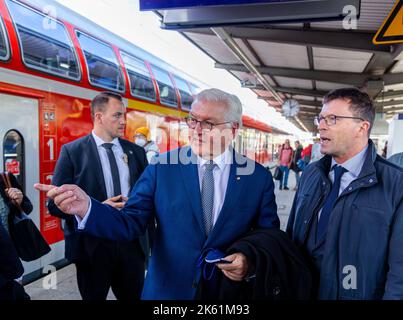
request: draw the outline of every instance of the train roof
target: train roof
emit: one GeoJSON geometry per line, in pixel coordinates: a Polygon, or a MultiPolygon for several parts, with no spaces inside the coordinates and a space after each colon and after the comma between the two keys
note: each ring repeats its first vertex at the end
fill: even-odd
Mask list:
{"type": "MultiPolygon", "coordinates": [[[[55,14],[57,20],[73,25],[77,29],[115,46],[122,50],[139,58],[147,61],[154,65],[159,67],[176,75],[203,89],[210,87],[207,84],[193,77],[159,58],[127,40],[108,30],[97,24],[85,17],[54,0],[8,0],[11,1],[17,1],[35,9],[41,12],[50,12],[49,15],[55,14]],[[48,10],[52,7],[56,10],[48,10]]],[[[244,126],[254,128],[269,133],[273,131],[271,127],[257,120],[247,117],[244,113],[243,117],[245,120],[244,126]]]]}
{"type": "Polygon", "coordinates": [[[93,36],[116,46],[120,49],[126,52],[134,55],[168,71],[192,83],[201,87],[208,87],[207,84],[191,76],[185,72],[171,65],[159,58],[127,40],[99,25],[85,17],[54,0],[18,0],[18,1],[41,11],[45,8],[49,8],[50,5],[55,7],[57,15],[57,19],[70,23],[79,30],[86,32],[93,36]]]}

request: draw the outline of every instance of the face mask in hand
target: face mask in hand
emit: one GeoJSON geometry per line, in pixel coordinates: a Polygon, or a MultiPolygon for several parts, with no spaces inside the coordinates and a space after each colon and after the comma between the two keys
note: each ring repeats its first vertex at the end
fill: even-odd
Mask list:
{"type": "Polygon", "coordinates": [[[141,138],[136,138],[135,140],[135,144],[137,144],[139,146],[144,147],[147,141],[145,139],[141,138]]]}

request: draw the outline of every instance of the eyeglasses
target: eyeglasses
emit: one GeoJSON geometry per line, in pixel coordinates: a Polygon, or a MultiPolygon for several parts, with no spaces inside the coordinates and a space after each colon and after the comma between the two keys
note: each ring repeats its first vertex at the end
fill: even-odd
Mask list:
{"type": "Polygon", "coordinates": [[[365,119],[359,117],[343,116],[333,115],[329,115],[327,116],[316,116],[314,119],[314,123],[316,126],[320,126],[319,125],[322,120],[325,120],[326,125],[331,126],[336,124],[337,119],[344,119],[342,118],[349,119],[355,119],[363,121],[365,121],[365,119]]]}
{"type": "Polygon", "coordinates": [[[215,125],[216,126],[223,124],[231,123],[234,121],[230,121],[219,123],[212,123],[208,121],[200,121],[192,117],[186,117],[185,120],[189,128],[194,129],[195,129],[198,123],[199,123],[202,130],[207,130],[211,131],[215,125]]]}

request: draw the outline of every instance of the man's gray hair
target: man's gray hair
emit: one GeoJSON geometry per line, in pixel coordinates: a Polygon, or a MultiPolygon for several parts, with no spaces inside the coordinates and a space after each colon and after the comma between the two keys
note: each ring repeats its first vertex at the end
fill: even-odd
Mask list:
{"type": "Polygon", "coordinates": [[[225,114],[225,120],[230,121],[237,122],[241,128],[242,124],[242,104],[238,97],[234,95],[225,92],[219,89],[213,88],[209,89],[206,89],[197,94],[193,103],[200,101],[224,103],[228,106],[228,110],[229,112],[225,114]]]}

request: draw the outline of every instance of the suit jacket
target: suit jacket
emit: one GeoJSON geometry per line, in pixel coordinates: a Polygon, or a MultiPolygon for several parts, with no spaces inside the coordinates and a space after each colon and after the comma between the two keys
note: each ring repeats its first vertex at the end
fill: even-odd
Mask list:
{"type": "Polygon", "coordinates": [[[131,240],[143,232],[149,220],[156,216],[157,226],[151,259],[142,295],[142,299],[194,299],[200,279],[200,270],[197,266],[197,260],[204,250],[212,247],[224,251],[238,238],[254,227],[269,228],[279,228],[279,222],[275,200],[273,179],[270,172],[255,162],[234,152],[235,161],[231,166],[227,190],[223,206],[215,225],[207,238],[205,234],[196,156],[192,152],[188,146],[159,156],[158,162],[148,166],[132,191],[128,202],[121,212],[91,199],[91,210],[84,231],[92,235],[117,240],[131,240]],[[177,159],[182,153],[194,160],[189,164],[178,163],[177,159]],[[253,169],[249,175],[240,175],[241,171],[247,172],[248,168],[253,169]]]}
{"type": "MultiPolygon", "coordinates": [[[[87,192],[87,194],[101,202],[107,199],[107,195],[101,163],[94,137],[90,134],[62,146],[52,181],[53,185],[59,186],[65,184],[75,184],[87,192]]],[[[86,259],[90,258],[93,252],[99,243],[109,241],[88,235],[84,235],[78,232],[76,228],[76,221],[73,216],[67,215],[57,208],[53,201],[49,201],[48,207],[50,214],[65,220],[64,232],[65,236],[65,255],[67,259],[74,262],[78,260],[86,259]]],[[[148,165],[144,149],[126,140],[118,139],[121,145],[128,158],[128,165],[130,173],[130,185],[132,187],[140,176],[146,166],[148,165]]],[[[141,242],[145,255],[148,256],[144,237],[141,242]]]]}

